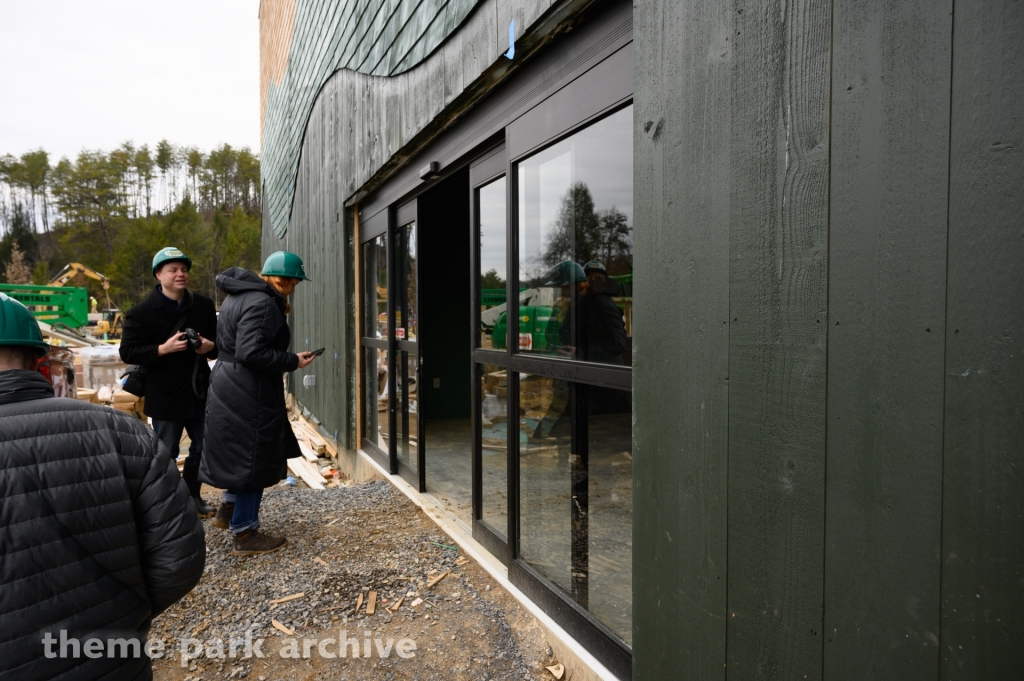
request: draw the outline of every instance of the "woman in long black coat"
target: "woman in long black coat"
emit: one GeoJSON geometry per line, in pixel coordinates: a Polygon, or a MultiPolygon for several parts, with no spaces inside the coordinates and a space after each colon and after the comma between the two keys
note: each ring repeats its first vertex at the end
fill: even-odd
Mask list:
{"type": "Polygon", "coordinates": [[[298,256],[276,253],[266,260],[262,277],[239,267],[230,268],[217,276],[216,283],[227,295],[220,312],[217,337],[219,357],[212,374],[207,400],[205,450],[200,469],[200,480],[225,491],[223,502],[212,524],[234,532],[234,555],[249,555],[277,550],[286,543],[286,538],[269,536],[259,531],[259,507],[264,489],[276,484],[285,477],[287,460],[302,455],[287,418],[282,374],[307,366],[314,358],[310,352],[289,353],[290,333],[286,319],[287,297],[305,276],[298,256]],[[284,270],[279,266],[282,255],[290,256],[291,267],[284,270]],[[299,276],[279,276],[282,271],[299,276]]]}

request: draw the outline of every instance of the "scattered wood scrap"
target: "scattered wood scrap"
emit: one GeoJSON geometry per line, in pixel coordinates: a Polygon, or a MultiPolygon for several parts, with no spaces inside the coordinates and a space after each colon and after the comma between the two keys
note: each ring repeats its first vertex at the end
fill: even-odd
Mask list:
{"type": "Polygon", "coordinates": [[[391,613],[396,613],[406,598],[406,594],[403,594],[395,604],[389,609],[391,613]]]}
{"type": "Polygon", "coordinates": [[[272,626],[276,629],[289,636],[293,636],[296,630],[289,628],[280,622],[275,619],[272,622],[272,626]]]}
{"type": "Polygon", "coordinates": [[[291,595],[269,601],[272,606],[273,605],[289,602],[304,597],[304,592],[300,592],[291,595]]]}
{"type": "Polygon", "coordinates": [[[368,601],[366,609],[366,615],[373,615],[375,611],[376,600],[377,598],[377,591],[370,591],[368,595],[368,601]]]}
{"type": "Polygon", "coordinates": [[[357,600],[355,608],[355,612],[358,612],[362,606],[364,597],[362,593],[360,593],[357,600]]]}
{"type": "Polygon", "coordinates": [[[328,563],[319,557],[315,557],[313,560],[324,567],[329,567],[328,563]]]}
{"type": "Polygon", "coordinates": [[[337,458],[338,454],[337,448],[331,444],[328,440],[319,433],[318,428],[300,415],[296,415],[291,422],[292,427],[300,443],[304,441],[308,443],[310,450],[318,454],[337,458]]]}
{"type": "Polygon", "coordinates": [[[556,680],[560,680],[564,674],[564,665],[560,663],[556,663],[555,665],[545,667],[555,678],[556,680]]]}
{"type": "Polygon", "coordinates": [[[427,589],[431,589],[438,583],[450,574],[451,570],[445,570],[444,572],[436,576],[429,581],[426,586],[427,589]]]}
{"type": "Polygon", "coordinates": [[[462,557],[461,557],[455,561],[455,565],[460,566],[467,564],[470,560],[464,556],[462,557]]]}
{"type": "Polygon", "coordinates": [[[311,449],[319,454],[326,454],[327,450],[325,441],[314,430],[310,428],[308,424],[303,424],[303,429],[305,432],[306,439],[311,449]]]}

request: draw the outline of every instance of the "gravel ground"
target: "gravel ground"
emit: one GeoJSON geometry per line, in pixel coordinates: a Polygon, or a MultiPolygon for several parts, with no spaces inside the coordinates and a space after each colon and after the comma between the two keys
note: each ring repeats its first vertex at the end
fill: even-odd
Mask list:
{"type": "MultiPolygon", "coordinates": [[[[205,577],[189,595],[155,620],[150,638],[166,641],[168,655],[153,662],[156,680],[195,681],[226,678],[277,679],[368,679],[424,681],[458,679],[553,679],[543,667],[556,663],[534,618],[500,587],[474,561],[461,558],[462,554],[424,513],[387,482],[375,482],[320,491],[280,486],[266,492],[260,515],[264,532],[287,535],[290,543],[277,553],[245,558],[232,557],[230,533],[206,524],[208,552],[205,577]],[[349,641],[357,639],[362,657],[355,658],[349,645],[346,658],[321,656],[317,643],[323,642],[326,655],[337,655],[342,631],[349,641]],[[245,640],[247,633],[253,645],[249,659],[242,643],[231,658],[231,639],[245,640]],[[365,613],[370,591],[378,592],[374,615],[365,613]],[[182,664],[182,644],[198,656],[182,664]],[[270,601],[298,593],[303,596],[274,606],[270,601]],[[451,573],[430,589],[429,581],[449,569],[451,573]],[[287,635],[274,626],[274,621],[295,634],[287,635]],[[388,611],[405,595],[396,613],[388,611]],[[362,607],[355,611],[362,594],[362,607]]],[[[204,488],[204,496],[213,500],[215,492],[204,488]]]]}

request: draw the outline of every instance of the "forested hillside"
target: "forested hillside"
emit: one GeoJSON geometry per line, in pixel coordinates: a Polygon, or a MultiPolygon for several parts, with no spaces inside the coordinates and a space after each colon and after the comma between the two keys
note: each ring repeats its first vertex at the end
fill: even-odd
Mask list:
{"type": "MultiPolygon", "coordinates": [[[[237,265],[252,269],[260,265],[260,160],[248,149],[234,149],[226,144],[205,154],[197,148],[179,147],[163,140],[153,149],[127,142],[110,152],[83,150],[74,161],[65,157],[51,165],[49,154],[41,149],[20,156],[0,155],[0,281],[11,283],[45,283],[69,262],[80,262],[106,275],[111,281],[110,295],[114,305],[126,309],[147,295],[155,282],[149,269],[153,253],[165,246],[178,246],[194,260],[190,287],[220,300],[213,278],[226,267],[237,265]]],[[[74,282],[89,287],[90,293],[105,304],[101,289],[93,279],[74,282]]]]}

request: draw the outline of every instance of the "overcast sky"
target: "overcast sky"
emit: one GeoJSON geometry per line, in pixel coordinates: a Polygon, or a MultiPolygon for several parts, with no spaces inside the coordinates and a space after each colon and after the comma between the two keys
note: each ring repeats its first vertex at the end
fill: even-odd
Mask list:
{"type": "Polygon", "coordinates": [[[111,150],[127,140],[153,147],[163,137],[177,145],[195,146],[205,151],[224,143],[259,151],[259,51],[258,20],[259,0],[178,0],[162,3],[150,0],[0,0],[0,154],[20,154],[41,147],[49,151],[52,165],[63,156],[75,157],[82,148],[111,150]]]}

